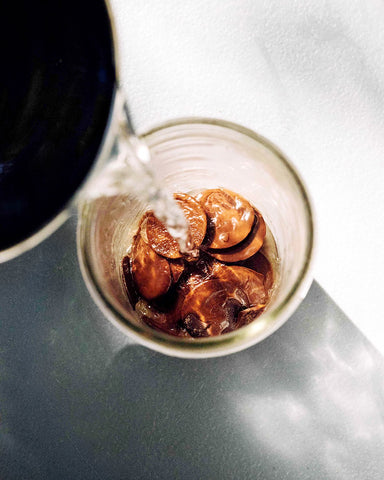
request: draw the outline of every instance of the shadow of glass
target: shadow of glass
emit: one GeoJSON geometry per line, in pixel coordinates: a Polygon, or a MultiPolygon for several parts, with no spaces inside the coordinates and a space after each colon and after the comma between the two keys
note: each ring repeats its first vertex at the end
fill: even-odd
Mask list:
{"type": "Polygon", "coordinates": [[[78,268],[74,243],[74,223],[73,219],[48,241],[29,253],[1,267],[0,354],[0,447],[2,454],[0,477],[8,479],[79,478],[83,480],[99,478],[266,479],[381,479],[384,468],[384,418],[383,359],[315,281],[306,299],[287,323],[273,335],[258,345],[232,356],[196,361],[167,357],[130,342],[105,320],[86,291],[78,268]]]}

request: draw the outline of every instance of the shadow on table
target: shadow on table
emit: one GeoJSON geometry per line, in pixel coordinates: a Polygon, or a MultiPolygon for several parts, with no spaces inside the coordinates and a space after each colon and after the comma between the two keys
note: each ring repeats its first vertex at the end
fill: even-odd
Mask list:
{"type": "Polygon", "coordinates": [[[1,295],[0,328],[0,479],[5,479],[195,479],[362,479],[366,480],[381,479],[384,471],[383,360],[315,281],[306,299],[288,322],[270,338],[243,352],[223,358],[194,361],[170,358],[131,343],[109,324],[93,304],[81,279],[75,254],[72,221],[36,250],[0,268],[1,295]]]}

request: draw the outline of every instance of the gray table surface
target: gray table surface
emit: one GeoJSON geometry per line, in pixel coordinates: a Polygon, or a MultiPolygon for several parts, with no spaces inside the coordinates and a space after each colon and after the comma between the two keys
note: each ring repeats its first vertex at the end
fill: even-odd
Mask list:
{"type": "Polygon", "coordinates": [[[72,219],[49,239],[35,249],[0,267],[0,476],[1,480],[68,479],[316,479],[381,480],[384,476],[384,360],[315,281],[307,297],[295,314],[279,331],[258,345],[232,356],[198,361],[172,358],[151,351],[124,338],[100,313],[87,292],[78,267],[75,244],[76,218],[72,219]]]}

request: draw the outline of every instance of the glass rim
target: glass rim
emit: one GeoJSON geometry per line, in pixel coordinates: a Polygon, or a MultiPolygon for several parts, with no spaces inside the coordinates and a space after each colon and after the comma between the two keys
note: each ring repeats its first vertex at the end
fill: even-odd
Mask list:
{"type": "Polygon", "coordinates": [[[133,336],[138,342],[162,353],[187,358],[205,358],[219,356],[237,352],[262,341],[280,327],[295,310],[308,291],[312,280],[311,274],[312,270],[315,250],[315,220],[312,202],[301,176],[291,162],[271,141],[250,129],[229,121],[203,117],[183,117],[173,120],[164,122],[139,135],[144,139],[152,135],[174,127],[196,125],[204,126],[209,125],[227,129],[237,132],[261,144],[275,155],[287,168],[299,189],[304,203],[308,230],[308,240],[306,244],[305,259],[295,282],[283,299],[274,307],[264,313],[258,320],[228,334],[206,338],[186,339],[169,335],[151,328],[143,324],[136,324],[123,316],[108,299],[100,288],[92,270],[90,260],[82,240],[86,203],[79,206],[79,220],[77,228],[77,244],[79,264],[86,284],[95,302],[109,320],[127,335],[133,336]],[[264,323],[268,325],[261,334],[257,334],[264,323]]]}

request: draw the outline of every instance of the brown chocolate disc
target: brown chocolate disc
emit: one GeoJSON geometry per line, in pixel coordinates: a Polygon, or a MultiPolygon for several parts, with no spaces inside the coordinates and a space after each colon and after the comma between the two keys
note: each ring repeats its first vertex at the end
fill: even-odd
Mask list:
{"type": "Polygon", "coordinates": [[[252,322],[264,311],[273,282],[273,269],[267,258],[259,251],[263,245],[266,233],[266,226],[262,215],[238,194],[219,188],[202,192],[195,198],[181,193],[173,194],[190,225],[190,236],[191,246],[196,254],[189,257],[179,251],[179,246],[151,210],[142,216],[137,234],[133,239],[132,254],[122,260],[122,271],[129,298],[139,318],[148,325],[171,335],[190,337],[205,337],[225,334],[252,322]]]}
{"type": "Polygon", "coordinates": [[[140,235],[136,235],[133,244],[131,265],[132,275],[137,289],[142,296],[149,300],[159,297],[167,292],[171,284],[171,272],[168,260],[157,254],[143,239],[140,235]]]}
{"type": "Polygon", "coordinates": [[[215,189],[211,190],[207,190],[201,194],[198,198],[206,213],[209,220],[209,229],[208,242],[207,246],[212,249],[220,249],[229,248],[237,244],[246,238],[250,231],[254,222],[254,210],[248,201],[236,193],[223,189],[215,189]]]}
{"type": "Polygon", "coordinates": [[[177,289],[179,295],[184,297],[194,288],[203,282],[212,279],[213,265],[217,263],[217,264],[224,265],[211,257],[203,254],[196,263],[192,264],[188,264],[188,275],[184,276],[180,283],[178,284],[177,289]]]}
{"type": "Polygon", "coordinates": [[[169,260],[169,263],[172,276],[173,283],[179,282],[178,281],[183,272],[185,267],[183,259],[175,259],[173,260],[169,260]]]}
{"type": "Polygon", "coordinates": [[[138,316],[142,321],[155,328],[175,336],[179,335],[180,330],[177,326],[177,322],[178,318],[175,309],[171,309],[167,312],[163,312],[150,303],[145,300],[141,298],[135,305],[135,311],[138,316]]]}
{"type": "Polygon", "coordinates": [[[264,220],[261,214],[255,210],[254,223],[251,231],[247,237],[240,243],[230,248],[217,250],[213,249],[208,249],[207,251],[210,255],[219,260],[225,262],[232,263],[244,260],[252,256],[262,247],[266,232],[266,228],[264,220]]]}
{"type": "Polygon", "coordinates": [[[260,305],[264,306],[267,298],[264,283],[264,277],[262,274],[248,268],[240,266],[233,266],[221,264],[217,262],[213,265],[212,272],[212,276],[218,279],[222,283],[226,283],[229,285],[228,290],[237,288],[242,290],[246,296],[247,300],[247,307],[260,305]]]}
{"type": "Polygon", "coordinates": [[[138,301],[138,297],[137,290],[135,286],[135,283],[133,279],[131,268],[131,258],[127,255],[123,258],[122,265],[122,270],[124,283],[128,297],[129,301],[133,306],[138,301]]]}
{"type": "MultiPolygon", "coordinates": [[[[183,257],[179,250],[179,244],[168,232],[164,224],[157,219],[153,213],[148,218],[144,226],[148,242],[155,252],[165,257],[174,259],[183,257]]],[[[201,244],[205,236],[207,225],[207,220],[206,215],[202,207],[198,201],[189,195],[178,193],[173,196],[181,208],[190,226],[190,237],[193,244],[192,249],[198,248],[201,244]]]]}
{"type": "Polygon", "coordinates": [[[259,305],[257,306],[251,307],[247,309],[240,311],[237,318],[236,327],[237,328],[247,325],[252,322],[259,316],[260,316],[264,309],[264,307],[259,305]]]}
{"type": "Polygon", "coordinates": [[[165,257],[172,259],[181,258],[182,256],[179,250],[179,245],[177,241],[170,235],[163,223],[156,218],[154,214],[153,214],[148,217],[144,227],[147,238],[149,244],[156,253],[165,257]]]}
{"type": "Polygon", "coordinates": [[[197,199],[191,196],[186,194],[181,193],[177,193],[173,195],[177,202],[182,209],[185,217],[188,222],[190,227],[190,231],[191,239],[193,243],[193,248],[195,249],[199,247],[203,241],[206,233],[207,225],[207,217],[203,208],[197,199]]]}
{"type": "Polygon", "coordinates": [[[187,330],[193,336],[208,336],[219,335],[225,330],[230,331],[237,326],[238,316],[241,311],[254,306],[257,311],[265,307],[266,294],[263,282],[264,276],[245,267],[229,266],[217,263],[212,267],[212,275],[210,279],[199,282],[197,277],[186,295],[181,308],[181,316],[187,330]]]}
{"type": "Polygon", "coordinates": [[[249,268],[264,275],[264,285],[267,291],[272,288],[274,279],[273,278],[273,270],[271,265],[269,261],[264,254],[259,251],[256,254],[245,260],[239,263],[239,265],[249,268]]]}
{"type": "Polygon", "coordinates": [[[241,309],[248,306],[246,297],[241,289],[226,282],[222,282],[216,279],[210,279],[199,284],[189,292],[184,301],[181,308],[181,315],[184,324],[189,332],[192,336],[209,336],[218,335],[230,325],[241,309]]]}

